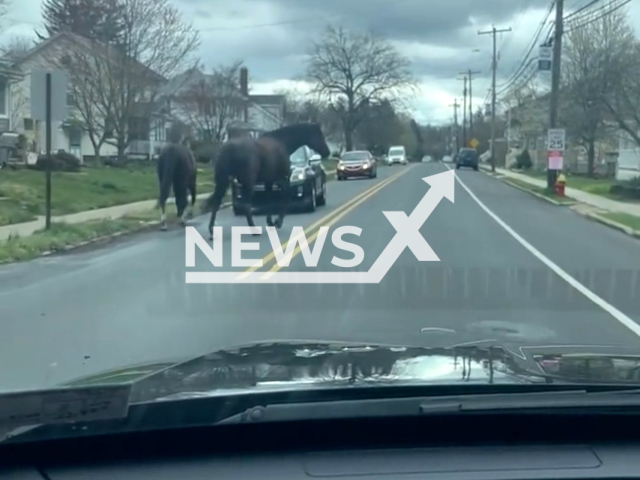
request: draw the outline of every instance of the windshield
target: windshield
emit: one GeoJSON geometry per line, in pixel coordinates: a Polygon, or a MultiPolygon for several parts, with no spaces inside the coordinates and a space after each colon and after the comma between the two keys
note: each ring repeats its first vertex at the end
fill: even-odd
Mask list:
{"type": "Polygon", "coordinates": [[[247,0],[222,9],[223,2],[121,0],[106,2],[3,2],[0,81],[0,430],[12,414],[2,394],[104,383],[121,386],[153,378],[144,399],[169,395],[263,395],[269,388],[296,391],[364,385],[381,394],[402,382],[439,387],[455,385],[468,393],[468,377],[489,387],[569,382],[635,382],[638,377],[620,358],[640,359],[640,2],[624,0],[433,2],[247,0]],[[47,133],[47,84],[52,105],[47,133]]]}
{"type": "Polygon", "coordinates": [[[307,164],[308,162],[307,155],[306,157],[305,147],[299,147],[290,157],[290,159],[292,166],[303,166],[307,164]]]}
{"type": "Polygon", "coordinates": [[[369,156],[366,152],[348,152],[350,153],[346,153],[341,156],[341,160],[346,162],[353,161],[357,161],[366,160],[370,157],[369,156]]]}

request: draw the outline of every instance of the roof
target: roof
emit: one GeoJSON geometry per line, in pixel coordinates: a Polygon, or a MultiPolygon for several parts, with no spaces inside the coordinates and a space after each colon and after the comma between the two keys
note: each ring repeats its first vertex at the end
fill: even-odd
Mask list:
{"type": "Polygon", "coordinates": [[[250,93],[249,98],[253,103],[260,105],[279,105],[284,104],[286,100],[286,96],[277,94],[271,95],[251,95],[250,93]]]}
{"type": "Polygon", "coordinates": [[[21,71],[9,63],[0,61],[0,77],[8,78],[10,80],[17,80],[23,77],[25,75],[21,71]]]}
{"type": "MultiPolygon", "coordinates": [[[[13,67],[17,67],[41,52],[54,43],[61,40],[67,40],[80,46],[94,53],[98,49],[102,49],[104,54],[109,55],[113,54],[113,49],[111,49],[106,45],[102,45],[89,39],[67,31],[63,31],[55,34],[46,39],[35,46],[30,50],[18,61],[13,64],[13,67]]],[[[139,62],[137,62],[140,67],[157,77],[158,80],[166,80],[161,75],[139,62]]]]}

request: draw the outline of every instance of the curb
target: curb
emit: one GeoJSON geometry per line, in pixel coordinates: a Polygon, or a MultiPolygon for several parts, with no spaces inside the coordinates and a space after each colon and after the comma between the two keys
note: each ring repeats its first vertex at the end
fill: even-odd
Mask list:
{"type": "Polygon", "coordinates": [[[559,202],[550,198],[521,186],[514,183],[508,180],[503,178],[502,182],[512,187],[528,193],[538,198],[557,206],[570,206],[574,205],[579,202],[575,201],[559,202]]]}
{"type": "Polygon", "coordinates": [[[498,179],[512,187],[518,189],[522,191],[530,194],[540,199],[552,204],[556,206],[572,206],[580,202],[573,200],[565,202],[559,202],[543,195],[533,191],[514,183],[509,180],[507,175],[502,175],[497,172],[493,173],[486,169],[481,168],[482,173],[494,178],[498,179]]]}
{"type": "Polygon", "coordinates": [[[632,229],[632,228],[625,225],[609,219],[593,212],[585,211],[581,211],[580,209],[572,208],[573,211],[578,214],[592,220],[604,225],[622,232],[632,237],[640,239],[640,231],[632,229]]]}
{"type": "MultiPolygon", "coordinates": [[[[138,229],[123,231],[101,236],[72,245],[68,245],[58,250],[51,250],[43,252],[30,259],[31,260],[36,258],[50,256],[57,253],[67,252],[96,243],[112,240],[126,234],[134,233],[147,227],[155,226],[160,224],[160,220],[156,220],[152,221],[141,221],[138,229]]],[[[0,261],[0,265],[13,263],[17,263],[20,261],[18,260],[9,259],[0,261]]],[[[232,202],[225,202],[219,207],[222,209],[228,208],[232,206],[232,202]]],[[[336,175],[337,170],[325,171],[327,177],[336,175]]],[[[105,218],[104,220],[110,220],[110,218],[105,218]]],[[[124,218],[124,216],[119,218],[124,218]]]]}
{"type": "MultiPolygon", "coordinates": [[[[51,250],[45,251],[25,261],[36,259],[36,258],[50,256],[57,253],[67,252],[99,242],[109,241],[124,235],[135,233],[148,227],[156,226],[160,224],[160,220],[154,220],[152,221],[140,221],[138,226],[141,227],[130,230],[122,231],[107,235],[100,236],[92,239],[81,242],[77,244],[69,245],[57,250],[51,250]]],[[[7,259],[0,261],[0,265],[20,262],[20,260],[7,259]]],[[[230,202],[226,202],[219,207],[223,209],[231,207],[232,203],[230,202]]],[[[110,219],[102,219],[106,221],[110,219]]]]}

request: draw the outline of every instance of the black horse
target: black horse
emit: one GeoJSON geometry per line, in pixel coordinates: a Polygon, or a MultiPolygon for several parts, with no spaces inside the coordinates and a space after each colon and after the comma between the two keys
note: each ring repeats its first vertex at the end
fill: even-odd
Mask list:
{"type": "Polygon", "coordinates": [[[258,138],[239,138],[230,140],[221,147],[215,166],[215,190],[205,203],[211,214],[208,230],[212,238],[217,213],[232,178],[236,179],[241,187],[246,219],[249,226],[255,226],[252,215],[252,199],[256,183],[264,183],[266,192],[273,191],[274,184],[279,187],[276,205],[271,208],[267,217],[267,225],[280,228],[283,224],[289,198],[289,184],[291,172],[290,155],[299,148],[305,145],[325,158],[331,154],[319,125],[310,123],[303,123],[288,126],[266,133],[258,138]],[[271,213],[277,213],[278,217],[274,224],[271,213]]]}
{"type": "Polygon", "coordinates": [[[160,153],[157,164],[157,172],[160,186],[159,205],[161,212],[161,230],[167,230],[165,207],[166,202],[173,187],[177,210],[177,215],[181,220],[182,225],[186,225],[186,218],[192,216],[196,197],[197,168],[191,152],[186,145],[177,142],[167,145],[160,153]],[[191,207],[187,213],[188,193],[191,193],[191,207]]]}

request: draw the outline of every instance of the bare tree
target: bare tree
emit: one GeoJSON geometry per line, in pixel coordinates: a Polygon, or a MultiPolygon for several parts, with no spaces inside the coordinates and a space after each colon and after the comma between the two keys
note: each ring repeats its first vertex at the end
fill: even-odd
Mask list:
{"type": "Polygon", "coordinates": [[[205,75],[198,81],[185,87],[185,91],[176,98],[177,108],[194,128],[198,130],[203,140],[219,145],[225,140],[226,129],[228,122],[240,116],[245,103],[240,91],[240,70],[244,62],[239,61],[229,65],[221,65],[214,69],[211,74],[205,75]]]}
{"type": "Polygon", "coordinates": [[[627,13],[622,10],[617,10],[593,23],[600,24],[602,48],[607,50],[607,60],[603,67],[608,69],[611,73],[610,81],[607,89],[601,92],[601,99],[614,122],[640,147],[640,44],[635,37],[633,29],[629,23],[627,13]]]}
{"type": "Polygon", "coordinates": [[[306,79],[314,85],[314,92],[326,101],[340,120],[344,134],[347,149],[353,149],[353,132],[362,121],[366,107],[384,100],[397,103],[403,94],[416,86],[409,69],[410,62],[397,51],[391,44],[372,34],[347,32],[343,27],[328,26],[320,41],[313,43],[307,66],[306,79]]]}
{"type": "Polygon", "coordinates": [[[0,54],[3,60],[12,63],[14,63],[21,59],[26,53],[34,47],[34,41],[28,37],[16,36],[8,40],[4,45],[0,46],[0,54]]]}
{"type": "Polygon", "coordinates": [[[101,149],[107,139],[113,137],[113,123],[111,119],[112,111],[115,101],[115,90],[111,88],[110,77],[111,73],[109,69],[111,63],[107,57],[107,50],[103,47],[92,43],[88,44],[78,37],[77,48],[60,58],[61,67],[70,72],[69,79],[69,93],[72,99],[72,104],[69,110],[70,121],[83,131],[87,133],[94,149],[95,159],[99,161],[101,157],[101,149]],[[96,50],[101,52],[104,54],[96,54],[96,50]]]}
{"type": "Polygon", "coordinates": [[[593,177],[597,142],[605,138],[608,130],[606,121],[609,116],[609,110],[606,105],[603,93],[613,89],[620,71],[612,68],[618,54],[616,43],[627,37],[626,19],[624,13],[617,11],[591,21],[573,25],[569,23],[566,38],[566,51],[563,57],[563,70],[562,75],[563,83],[562,106],[560,110],[569,137],[587,150],[588,175],[593,177]]]}
{"type": "Polygon", "coordinates": [[[66,57],[67,69],[74,78],[72,82],[77,90],[76,101],[78,110],[85,110],[82,115],[86,125],[95,121],[96,138],[103,137],[103,141],[116,146],[119,160],[123,159],[127,148],[133,140],[147,140],[153,127],[153,118],[159,108],[156,102],[167,79],[187,69],[196,60],[192,57],[199,44],[199,36],[190,24],[182,20],[179,11],[166,0],[119,0],[119,14],[123,27],[117,43],[106,45],[95,40],[84,40],[88,47],[66,57]],[[94,72],[93,81],[87,81],[88,72],[94,72]]]}

